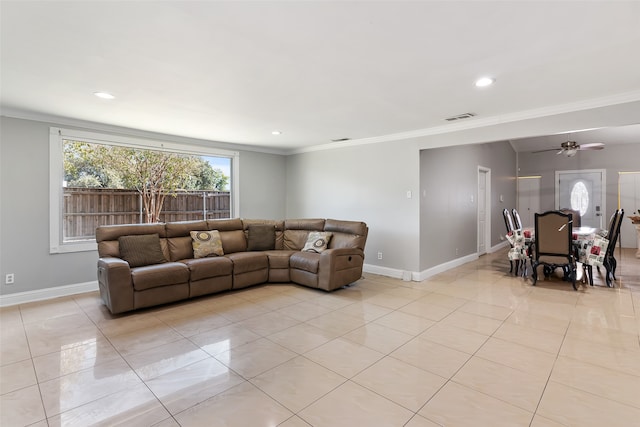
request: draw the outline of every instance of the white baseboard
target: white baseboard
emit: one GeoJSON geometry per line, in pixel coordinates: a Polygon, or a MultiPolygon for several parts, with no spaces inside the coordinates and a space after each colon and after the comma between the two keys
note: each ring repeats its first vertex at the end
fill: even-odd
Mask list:
{"type": "Polygon", "coordinates": [[[505,240],[505,241],[502,242],[496,245],[491,247],[488,251],[488,253],[494,253],[505,248],[509,247],[509,242],[505,240]]]}
{"type": "Polygon", "coordinates": [[[403,270],[395,269],[373,265],[367,264],[363,264],[363,271],[368,273],[380,275],[393,278],[402,279],[403,277],[403,270]]]}
{"type": "Polygon", "coordinates": [[[96,281],[81,283],[50,288],[0,295],[0,307],[4,307],[9,306],[44,300],[94,291],[98,290],[98,282],[96,281]]]}
{"type": "Polygon", "coordinates": [[[478,253],[474,253],[469,255],[449,261],[445,263],[438,265],[428,269],[424,270],[418,274],[416,274],[413,280],[416,281],[422,281],[428,279],[428,278],[456,267],[460,266],[467,263],[478,259],[478,253]]]}
{"type": "Polygon", "coordinates": [[[474,253],[436,266],[420,272],[413,272],[366,264],[363,267],[363,271],[368,273],[380,275],[393,278],[415,281],[423,281],[430,277],[440,273],[478,259],[478,254],[474,253]]]}

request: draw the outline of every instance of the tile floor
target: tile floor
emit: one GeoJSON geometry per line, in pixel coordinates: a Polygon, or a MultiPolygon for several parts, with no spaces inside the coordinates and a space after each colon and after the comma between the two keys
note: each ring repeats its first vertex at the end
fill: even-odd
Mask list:
{"type": "Polygon", "coordinates": [[[116,425],[137,426],[333,426],[459,426],[640,426],[640,261],[633,256],[635,251],[625,250],[620,261],[616,288],[605,288],[596,273],[596,287],[582,286],[577,292],[559,278],[540,282],[534,288],[529,280],[509,275],[505,252],[489,255],[417,284],[368,274],[354,286],[328,293],[288,284],[255,287],[118,316],[108,314],[96,292],[1,309],[0,426],[116,425]]]}

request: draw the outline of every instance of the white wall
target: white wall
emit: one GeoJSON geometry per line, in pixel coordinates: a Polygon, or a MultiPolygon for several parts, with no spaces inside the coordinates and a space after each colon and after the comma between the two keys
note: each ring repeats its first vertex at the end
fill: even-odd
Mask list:
{"type": "Polygon", "coordinates": [[[420,234],[420,271],[426,270],[456,259],[477,253],[477,215],[478,165],[491,169],[491,181],[488,185],[491,189],[490,211],[491,233],[491,247],[501,243],[500,237],[506,233],[501,211],[506,207],[510,210],[516,206],[516,153],[508,142],[483,143],[424,150],[420,152],[421,183],[420,234]],[[503,202],[499,201],[502,194],[503,202]]]}
{"type": "Polygon", "coordinates": [[[248,151],[243,151],[240,157],[240,211],[239,216],[245,218],[268,219],[285,219],[286,184],[286,157],[282,155],[260,153],[248,151]]]}
{"type": "Polygon", "coordinates": [[[292,155],[287,158],[287,194],[286,213],[288,218],[305,217],[320,217],[364,221],[370,227],[365,253],[365,263],[383,268],[391,268],[397,271],[417,271],[419,266],[419,160],[418,151],[414,144],[389,142],[292,155]],[[382,252],[384,258],[378,261],[377,252],[382,252]],[[412,198],[407,198],[407,191],[411,191],[412,198]]]}
{"type": "MultiPolygon", "coordinates": [[[[0,268],[1,276],[0,291],[1,295],[91,282],[96,280],[97,251],[75,253],[49,254],[49,126],[70,127],[66,124],[11,118],[2,116],[0,124],[0,193],[2,201],[0,208],[0,268]],[[4,275],[14,272],[16,281],[15,285],[4,285],[4,275]]],[[[285,157],[279,155],[240,151],[240,214],[245,217],[263,218],[284,218],[285,183],[284,174],[285,157]]],[[[144,136],[178,143],[185,142],[184,138],[134,132],[136,137],[144,136]]],[[[215,142],[198,140],[188,140],[193,144],[216,146],[215,142]]],[[[84,130],[104,131],[104,125],[97,129],[88,123],[84,130]]],[[[131,130],[111,128],[112,132],[126,134],[131,130]]],[[[229,149],[228,145],[219,148],[229,149]]]]}

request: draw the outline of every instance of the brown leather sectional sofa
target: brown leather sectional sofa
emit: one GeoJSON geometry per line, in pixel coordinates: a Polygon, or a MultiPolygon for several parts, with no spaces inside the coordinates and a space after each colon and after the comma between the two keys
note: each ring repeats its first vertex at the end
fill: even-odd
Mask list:
{"type": "MultiPolygon", "coordinates": [[[[146,224],[99,226],[96,231],[98,246],[98,280],[101,297],[111,312],[115,314],[213,293],[265,283],[284,283],[291,282],[310,287],[331,291],[360,279],[364,260],[364,249],[368,232],[366,224],[362,222],[327,219],[258,220],[242,219],[221,219],[215,220],[146,224]],[[155,261],[125,261],[121,249],[131,252],[131,248],[122,242],[128,236],[150,237],[152,242],[160,241],[155,261]],[[194,258],[192,231],[218,230],[224,255],[194,258]],[[327,249],[319,253],[303,250],[311,232],[331,232],[327,249]],[[263,248],[253,238],[257,229],[273,229],[272,247],[263,248]]],[[[149,249],[134,247],[132,252],[136,255],[149,249]]]]}

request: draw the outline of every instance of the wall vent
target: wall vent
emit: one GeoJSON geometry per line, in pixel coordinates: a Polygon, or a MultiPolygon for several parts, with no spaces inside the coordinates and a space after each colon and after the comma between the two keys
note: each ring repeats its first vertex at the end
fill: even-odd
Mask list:
{"type": "Polygon", "coordinates": [[[447,121],[454,121],[471,118],[475,116],[477,114],[471,113],[464,113],[462,114],[446,118],[444,119],[447,121]]]}
{"type": "Polygon", "coordinates": [[[340,138],[338,139],[333,139],[330,141],[335,142],[342,142],[350,140],[350,138],[340,138]]]}

